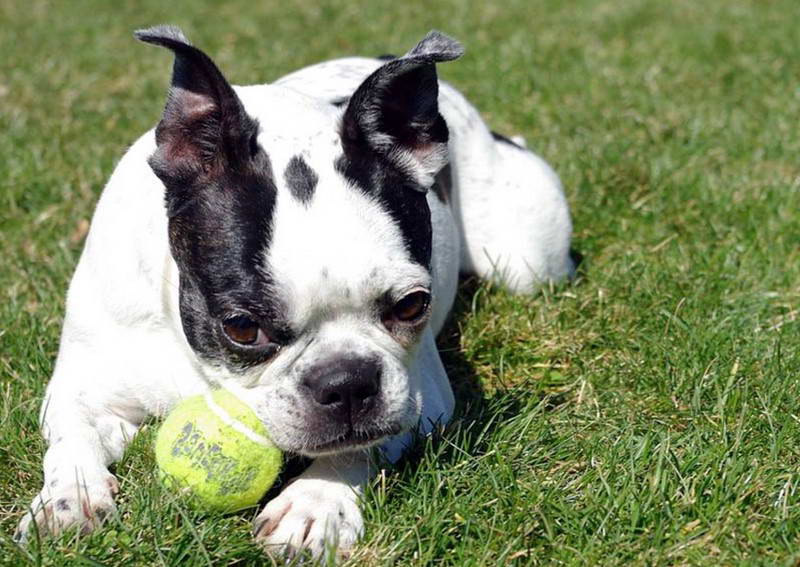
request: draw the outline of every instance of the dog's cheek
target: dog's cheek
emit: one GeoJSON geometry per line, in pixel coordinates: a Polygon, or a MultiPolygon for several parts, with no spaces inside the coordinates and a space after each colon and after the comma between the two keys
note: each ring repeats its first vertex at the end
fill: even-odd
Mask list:
{"type": "Polygon", "coordinates": [[[415,393],[421,389],[418,380],[403,363],[393,358],[387,358],[383,359],[382,401],[382,405],[386,419],[395,419],[402,415],[404,415],[410,411],[409,404],[415,397],[415,393]]]}

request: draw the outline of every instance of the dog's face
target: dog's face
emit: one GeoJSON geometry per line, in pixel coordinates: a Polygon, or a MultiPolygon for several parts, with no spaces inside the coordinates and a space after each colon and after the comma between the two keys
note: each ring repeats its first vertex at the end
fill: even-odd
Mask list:
{"type": "Polygon", "coordinates": [[[370,76],[341,108],[286,92],[271,105],[249,100],[247,87],[236,94],[210,59],[173,28],[156,28],[139,34],[140,39],[170,48],[176,53],[173,81],[164,115],[156,131],[157,149],[149,163],[165,185],[171,250],[180,272],[180,311],[184,332],[191,347],[220,379],[239,382],[278,445],[289,452],[317,455],[367,446],[416,424],[420,408],[420,385],[408,369],[416,343],[427,321],[431,303],[431,223],[426,194],[446,158],[447,128],[437,108],[438,86],[434,63],[461,55],[457,42],[432,34],[405,56],[387,63],[370,76]]]}

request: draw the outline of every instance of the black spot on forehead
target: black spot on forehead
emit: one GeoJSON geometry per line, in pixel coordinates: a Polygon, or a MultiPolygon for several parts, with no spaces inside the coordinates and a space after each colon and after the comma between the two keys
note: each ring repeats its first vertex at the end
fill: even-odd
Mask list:
{"type": "Polygon", "coordinates": [[[315,171],[305,162],[301,156],[293,156],[284,172],[284,178],[287,185],[295,199],[306,205],[308,204],[313,197],[314,192],[318,182],[318,177],[315,171]]]}

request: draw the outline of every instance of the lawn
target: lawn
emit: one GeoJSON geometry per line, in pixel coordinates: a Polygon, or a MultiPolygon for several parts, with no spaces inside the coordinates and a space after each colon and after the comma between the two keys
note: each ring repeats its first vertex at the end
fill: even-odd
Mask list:
{"type": "Polygon", "coordinates": [[[37,411],[56,353],[67,285],[97,196],[125,147],[158,121],[170,72],[170,55],[132,40],[131,30],[156,23],[174,22],[213,56],[233,83],[268,82],[304,64],[342,55],[403,52],[433,27],[463,40],[468,54],[439,71],[474,101],[496,131],[521,135],[559,171],[573,209],[576,248],[584,257],[577,282],[531,297],[516,297],[471,280],[463,282],[455,316],[439,340],[459,398],[459,419],[439,438],[420,443],[412,456],[374,481],[365,500],[367,530],[351,565],[794,565],[800,558],[800,25],[800,2],[784,1],[673,0],[441,2],[258,2],[128,3],[13,1],[0,2],[0,439],[0,563],[10,565],[256,565],[263,558],[248,536],[254,512],[204,519],[187,510],[155,481],[151,444],[156,424],[147,425],[116,470],[122,483],[118,519],[90,536],[71,534],[18,549],[10,539],[18,518],[40,486],[43,445],[37,431],[37,411]]]}

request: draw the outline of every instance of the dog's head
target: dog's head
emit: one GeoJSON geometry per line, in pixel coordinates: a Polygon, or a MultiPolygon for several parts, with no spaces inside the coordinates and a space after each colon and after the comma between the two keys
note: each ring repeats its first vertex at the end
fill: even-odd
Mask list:
{"type": "Polygon", "coordinates": [[[365,80],[342,108],[278,88],[233,89],[207,55],[191,45],[177,28],[159,27],[137,32],[138,39],[170,48],[175,54],[173,77],[165,110],[156,132],[157,148],[149,163],[165,186],[171,251],[180,272],[180,311],[183,329],[190,346],[221,381],[238,381],[279,446],[288,451],[316,455],[367,446],[416,424],[420,408],[420,385],[408,369],[416,345],[428,319],[431,303],[431,221],[426,194],[447,159],[448,130],[437,107],[438,87],[435,63],[460,56],[460,44],[433,31],[405,56],[386,62],[365,80]]]}

